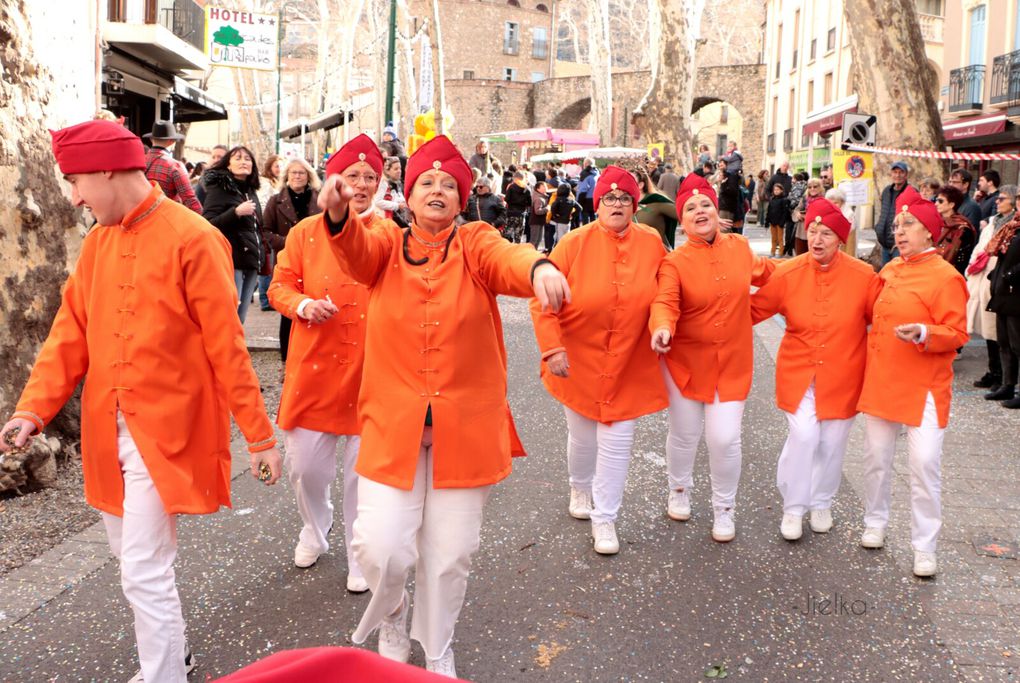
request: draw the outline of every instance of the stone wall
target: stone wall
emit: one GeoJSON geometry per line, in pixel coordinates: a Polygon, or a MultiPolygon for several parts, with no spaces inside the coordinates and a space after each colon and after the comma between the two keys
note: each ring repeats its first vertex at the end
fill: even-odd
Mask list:
{"type": "MultiPolygon", "coordinates": [[[[452,138],[464,155],[470,157],[480,136],[489,133],[532,127],[532,83],[515,83],[496,80],[446,80],[446,93],[448,105],[456,119],[450,131],[452,138]]],[[[516,152],[517,144],[492,144],[491,149],[496,157],[509,163],[512,152],[516,152]]]]}

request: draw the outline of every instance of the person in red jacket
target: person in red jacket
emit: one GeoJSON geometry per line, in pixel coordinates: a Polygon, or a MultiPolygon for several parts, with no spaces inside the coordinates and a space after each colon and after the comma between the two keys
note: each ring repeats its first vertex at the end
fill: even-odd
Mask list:
{"type": "Polygon", "coordinates": [[[803,530],[802,517],[810,510],[810,528],[817,533],[827,533],[832,527],[831,504],[842,478],[842,464],[864,377],[867,329],[880,281],[871,266],[841,252],[853,226],[835,205],[824,199],[815,199],[806,210],[808,252],[779,265],[766,284],[751,296],[752,319],[756,324],[778,313],[784,317],[786,325],[776,362],[776,403],[786,414],[790,431],[778,461],[777,484],[783,498],[782,537],[792,541],[800,538],[803,530]]]}
{"type": "Polygon", "coordinates": [[[868,337],[866,369],[858,410],[866,415],[867,449],[865,459],[865,528],[860,544],[867,548],[882,548],[889,516],[894,456],[898,434],[906,427],[912,515],[911,534],[914,556],[913,573],[924,578],[936,574],[936,544],[941,525],[941,452],[950,409],[955,350],[967,343],[966,320],[967,287],[965,281],[952,265],[942,259],[934,246],[944,224],[934,204],[922,198],[913,188],[907,187],[895,202],[894,237],[900,256],[889,262],[879,273],[883,287],[874,306],[872,325],[868,337]]]}
{"type": "Polygon", "coordinates": [[[590,519],[595,551],[603,554],[614,554],[620,550],[614,523],[622,502],[637,417],[663,409],[669,404],[655,354],[651,349],[647,324],[650,304],[657,292],[655,271],[666,252],[657,230],[632,222],[641,191],[631,172],[611,165],[599,177],[592,194],[597,221],[566,234],[549,257],[570,283],[573,301],[559,312],[543,311],[535,299],[530,306],[543,361],[541,372],[545,388],[563,404],[568,426],[567,455],[570,480],[570,514],[577,519],[590,519]]]}
{"type": "MultiPolygon", "coordinates": [[[[286,460],[303,525],[294,553],[295,566],[310,568],[329,547],[328,535],[334,523],[330,491],[337,469],[337,446],[342,435],[345,439],[343,462],[343,524],[348,566],[347,590],[358,594],[369,589],[351,549],[357,506],[358,479],[355,469],[360,443],[361,424],[356,406],[362,375],[369,294],[367,287],[353,278],[338,262],[327,245],[331,235],[316,215],[301,220],[288,234],[268,294],[274,308],[294,320],[277,423],[284,429],[286,460]]],[[[340,174],[355,192],[349,206],[371,229],[392,221],[376,216],[374,202],[384,163],[376,143],[362,133],[335,152],[326,163],[326,175],[340,174]]]]}
{"type": "Polygon", "coordinates": [[[734,506],[741,465],[741,423],[745,400],[750,390],[753,370],[753,335],[750,312],[750,287],[764,285],[776,264],[753,254],[745,236],[721,232],[716,194],[701,175],[689,174],[681,185],[676,204],[687,241],[662,260],[658,273],[658,293],[652,305],[649,324],[653,350],[663,355],[663,371],[670,399],[669,430],[666,443],[669,495],[666,514],[674,520],[685,521],[691,516],[690,491],[697,447],[704,429],[710,458],[714,520],[711,537],[718,542],[730,542],[735,536],[734,506]]]}

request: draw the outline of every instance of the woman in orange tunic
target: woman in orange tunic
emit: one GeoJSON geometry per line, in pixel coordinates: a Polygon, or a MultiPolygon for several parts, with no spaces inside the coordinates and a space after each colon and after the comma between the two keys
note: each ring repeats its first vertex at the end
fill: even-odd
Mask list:
{"type": "Polygon", "coordinates": [[[410,570],[415,567],[416,596],[411,635],[423,645],[428,669],[455,676],[452,642],[456,621],[464,599],[471,555],[477,550],[483,508],[493,485],[509,474],[514,433],[506,398],[506,359],[496,295],[536,296],[555,311],[570,294],[565,278],[530,245],[510,244],[488,223],[453,224],[470,192],[472,176],[465,160],[447,137],[439,136],[421,146],[407,162],[405,189],[414,224],[403,231],[390,224],[370,231],[348,205],[353,192],[340,175],[329,176],[320,195],[324,224],[334,235],[330,242],[335,254],[355,279],[371,287],[360,405],[362,446],[358,457],[358,515],[354,529],[354,550],[373,595],[352,640],[360,644],[378,627],[380,655],[406,662],[411,642],[405,627],[410,601],[405,586],[410,570]]]}
{"type": "Polygon", "coordinates": [[[568,428],[567,454],[570,477],[570,514],[579,519],[591,519],[594,549],[604,555],[620,551],[614,524],[621,504],[632,448],[636,418],[665,408],[668,402],[647,328],[649,306],[657,291],[655,273],[666,251],[657,231],[632,221],[641,191],[634,177],[621,167],[609,166],[599,177],[592,197],[598,220],[564,236],[549,257],[567,278],[572,294],[572,302],[558,313],[541,310],[536,300],[531,303],[532,314],[543,361],[541,372],[545,388],[564,405],[568,428]]]}
{"type": "MultiPolygon", "coordinates": [[[[330,547],[327,537],[334,522],[330,488],[336,476],[339,437],[346,436],[343,459],[343,519],[348,568],[347,591],[365,592],[369,589],[351,549],[353,523],[357,512],[357,477],[355,467],[360,441],[360,424],[356,403],[362,377],[368,289],[342,269],[329,247],[329,233],[322,221],[313,216],[300,221],[288,234],[285,248],[280,252],[268,296],[274,308],[297,322],[290,327],[291,341],[277,422],[284,431],[287,465],[303,525],[294,553],[295,566],[309,568],[330,547]]],[[[387,220],[375,216],[373,201],[384,163],[376,144],[364,133],[351,140],[331,156],[326,166],[327,175],[340,174],[355,193],[349,205],[370,228],[387,220]]]]}
{"type": "Polygon", "coordinates": [[[872,267],[840,251],[852,229],[851,223],[835,205],[825,199],[815,199],[806,211],[808,252],[779,265],[767,283],[751,296],[752,320],[757,324],[779,312],[785,319],[786,329],[778,354],[776,368],[776,399],[778,407],[786,413],[790,431],[777,465],[777,484],[784,501],[781,534],[786,540],[797,540],[802,536],[804,514],[810,509],[810,527],[816,533],[827,533],[832,527],[831,504],[842,478],[842,464],[864,377],[867,327],[880,282],[872,267]]]}
{"type": "Polygon", "coordinates": [[[683,522],[691,516],[690,492],[697,446],[704,428],[710,459],[714,521],[711,537],[718,542],[727,542],[735,538],[734,507],[741,466],[741,422],[745,400],[750,390],[753,367],[753,341],[749,299],[751,285],[764,285],[775,266],[772,261],[754,255],[745,237],[720,231],[716,194],[702,177],[690,173],[679,188],[676,204],[687,241],[663,259],[658,272],[658,293],[651,309],[652,348],[663,356],[662,368],[669,394],[669,431],[666,443],[669,492],[667,511],[670,518],[683,522]]]}
{"type": "Polygon", "coordinates": [[[936,572],[936,543],[941,524],[941,483],[940,464],[944,431],[949,418],[955,351],[967,342],[966,324],[967,282],[952,265],[942,259],[933,245],[944,225],[934,205],[908,186],[897,199],[894,237],[900,254],[880,271],[883,288],[875,304],[868,340],[866,371],[858,410],[866,414],[867,452],[865,458],[865,529],[860,544],[868,549],[883,547],[890,506],[893,458],[898,434],[906,426],[911,487],[913,571],[916,576],[933,576],[936,572]]]}

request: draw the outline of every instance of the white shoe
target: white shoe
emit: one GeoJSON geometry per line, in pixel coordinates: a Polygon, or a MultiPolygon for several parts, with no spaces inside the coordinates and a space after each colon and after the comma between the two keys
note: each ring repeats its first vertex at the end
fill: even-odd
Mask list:
{"type": "Polygon", "coordinates": [[[782,537],[786,540],[793,541],[801,539],[803,530],[803,516],[790,513],[784,513],[780,528],[782,537]]]}
{"type": "Polygon", "coordinates": [[[884,547],[885,533],[885,529],[876,527],[867,527],[861,537],[860,543],[862,547],[872,549],[878,549],[884,547]]]}
{"type": "Polygon", "coordinates": [[[615,524],[612,522],[592,522],[592,535],[594,543],[594,548],[597,553],[605,555],[611,555],[619,552],[619,544],[615,529],[615,524]]]}
{"type": "Polygon", "coordinates": [[[455,667],[454,653],[452,647],[448,647],[442,656],[435,660],[426,658],[426,670],[440,675],[452,678],[457,678],[455,667]]]}
{"type": "Polygon", "coordinates": [[[732,509],[727,509],[716,513],[711,534],[713,539],[717,542],[724,543],[732,541],[735,537],[735,525],[732,509]]]}
{"type": "Polygon", "coordinates": [[[365,578],[348,574],[346,581],[346,591],[353,593],[363,593],[369,590],[369,587],[365,578]]]}
{"type": "MultiPolygon", "coordinates": [[[[195,669],[197,665],[191,651],[190,645],[186,643],[185,660],[185,672],[187,676],[189,674],[195,669]]],[[[144,679],[141,671],[138,671],[127,683],[144,683],[144,679]]]]}
{"type": "Polygon", "coordinates": [[[299,541],[294,550],[294,565],[300,568],[309,568],[315,564],[321,553],[312,550],[299,541]]]}
{"type": "Polygon", "coordinates": [[[831,510],[827,508],[825,509],[812,510],[810,513],[810,527],[813,532],[818,533],[826,533],[830,531],[833,524],[831,510]]]}
{"type": "Polygon", "coordinates": [[[569,514],[576,519],[588,520],[593,509],[593,501],[591,491],[584,491],[571,487],[569,507],[569,514]]]}
{"type": "Polygon", "coordinates": [[[668,499],[667,510],[667,514],[669,518],[677,521],[688,521],[691,515],[691,511],[690,494],[686,489],[681,491],[675,490],[670,490],[668,499]]]}
{"type": "Polygon", "coordinates": [[[935,575],[937,570],[936,553],[919,551],[914,550],[914,555],[913,574],[918,577],[930,577],[935,575]]]}
{"type": "Polygon", "coordinates": [[[385,658],[404,663],[408,661],[411,649],[411,644],[406,625],[409,606],[410,596],[405,590],[403,594],[402,603],[396,615],[384,618],[379,628],[378,645],[378,653],[385,658]]]}

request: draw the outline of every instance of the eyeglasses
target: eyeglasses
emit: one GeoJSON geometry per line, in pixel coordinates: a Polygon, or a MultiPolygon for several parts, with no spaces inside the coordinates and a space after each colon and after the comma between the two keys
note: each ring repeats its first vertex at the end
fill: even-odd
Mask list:
{"type": "Polygon", "coordinates": [[[373,174],[360,174],[352,173],[343,175],[343,179],[345,183],[352,186],[356,185],[359,181],[364,182],[365,185],[370,185],[374,184],[378,181],[378,177],[373,174]]]}
{"type": "Polygon", "coordinates": [[[940,197],[935,200],[935,201],[938,205],[939,204],[947,203],[947,200],[943,198],[940,197]]]}
{"type": "Polygon", "coordinates": [[[608,206],[618,206],[633,205],[633,197],[628,194],[611,195],[607,194],[602,197],[600,201],[608,206]]]}

